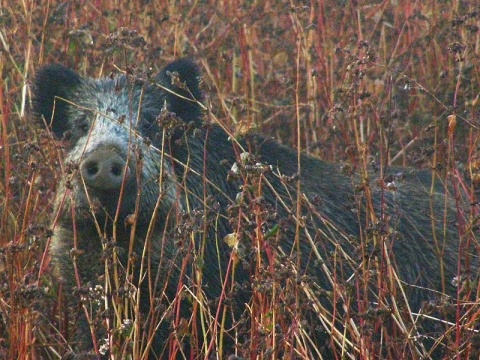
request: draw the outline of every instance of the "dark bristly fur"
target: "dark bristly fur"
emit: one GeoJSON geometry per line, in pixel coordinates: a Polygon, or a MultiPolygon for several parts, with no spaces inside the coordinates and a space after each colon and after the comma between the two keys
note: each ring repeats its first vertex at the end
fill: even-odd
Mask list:
{"type": "MultiPolygon", "coordinates": [[[[296,226],[297,198],[295,181],[286,179],[298,171],[296,151],[260,137],[249,137],[236,144],[218,125],[202,125],[198,69],[190,60],[180,60],[167,65],[155,79],[142,81],[125,75],[97,80],[82,77],[59,65],[46,66],[39,70],[35,79],[34,113],[44,117],[55,135],[64,142],[66,175],[57,190],[56,211],[61,213],[55,226],[50,250],[56,267],[71,289],[85,286],[71,295],[72,302],[81,298],[86,303],[95,285],[104,285],[105,262],[109,271],[113,271],[112,248],[119,259],[120,288],[141,288],[144,333],[156,328],[166,308],[173,313],[161,322],[150,357],[167,356],[166,348],[172,335],[185,344],[184,351],[199,351],[201,344],[186,346],[194,341],[171,328],[176,315],[170,308],[182,285],[198,295],[196,286],[200,286],[214,316],[219,305],[215,300],[222,296],[225,308],[233,309],[230,323],[247,314],[245,305],[258,285],[254,276],[254,268],[261,265],[255,255],[259,245],[266,264],[265,271],[274,279],[279,269],[289,269],[287,277],[277,282],[286,289],[290,279],[302,290],[335,291],[329,276],[344,286],[345,294],[337,295],[338,311],[347,311],[356,301],[347,302],[348,289],[372,290],[371,301],[376,302],[376,280],[364,287],[350,258],[364,256],[364,264],[370,264],[370,259],[383,259],[386,250],[406,289],[410,306],[417,312],[422,303],[435,297],[426,288],[442,290],[441,263],[446,275],[447,289],[453,292],[450,280],[457,274],[458,236],[454,229],[444,228],[435,218],[456,219],[453,206],[444,204],[442,193],[429,194],[431,175],[425,172],[404,170],[405,180],[397,179],[395,191],[377,187],[374,179],[370,181],[378,223],[365,230],[367,206],[360,193],[353,190],[351,178],[341,173],[338,166],[307,156],[301,158],[301,226],[296,226]],[[232,268],[231,260],[232,248],[222,240],[234,232],[240,240],[235,278],[236,286],[231,286],[226,270],[232,268]],[[360,247],[362,236],[383,240],[366,250],[360,247]],[[443,251],[435,250],[434,235],[444,245],[443,251]],[[179,119],[185,126],[166,128],[179,119]],[[78,268],[80,285],[75,278],[74,259],[78,268]],[[263,229],[263,244],[258,238],[257,228],[263,229]],[[147,270],[139,274],[142,256],[147,270]],[[129,262],[136,269],[125,275],[129,262]],[[258,214],[248,213],[246,209],[258,209],[258,214]],[[225,280],[227,293],[222,295],[225,280]],[[164,90],[168,88],[182,97],[164,90]],[[262,187],[260,197],[256,186],[262,187]]],[[[320,322],[311,308],[304,311],[297,310],[310,321],[311,337],[329,347],[334,342],[316,335],[332,331],[320,322]]],[[[84,318],[73,341],[79,354],[92,349],[90,332],[84,318]]],[[[195,301],[183,291],[182,316],[188,320],[195,301]]],[[[382,301],[388,306],[399,284],[392,284],[382,301]]],[[[225,335],[226,353],[233,353],[232,341],[225,335]]],[[[113,288],[117,293],[103,294],[118,299],[119,288],[113,288]]],[[[99,325],[97,339],[106,336],[99,325]]],[[[318,295],[322,304],[332,299],[318,295]]],[[[240,327],[240,342],[248,340],[248,336],[242,336],[240,327]]]]}

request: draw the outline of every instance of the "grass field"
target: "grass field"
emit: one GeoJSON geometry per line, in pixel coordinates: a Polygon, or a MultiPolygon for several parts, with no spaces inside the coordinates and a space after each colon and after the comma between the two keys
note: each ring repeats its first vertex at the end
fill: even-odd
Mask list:
{"type": "MultiPolygon", "coordinates": [[[[61,151],[46,129],[31,119],[31,82],[36,70],[46,63],[61,63],[87,76],[100,77],[119,72],[155,72],[170,61],[183,57],[193,58],[201,68],[206,104],[213,118],[237,137],[250,131],[272,136],[279,142],[332,163],[362,177],[374,170],[392,166],[426,169],[441,176],[449,186],[448,201],[456,204],[457,222],[443,225],[457,228],[459,237],[475,250],[479,247],[480,192],[480,8],[476,1],[409,0],[373,1],[352,0],[266,1],[206,0],[202,1],[116,0],[77,1],[26,1],[0,0],[0,217],[0,359],[59,359],[68,347],[69,328],[58,285],[50,274],[46,247],[50,237],[55,190],[61,176],[59,161],[61,151]]],[[[479,318],[480,310],[478,277],[476,273],[455,295],[428,305],[441,307],[448,304],[449,321],[441,322],[442,332],[431,341],[431,350],[416,345],[415,335],[407,330],[417,315],[398,311],[370,313],[355,319],[341,319],[356,325],[342,333],[331,329],[334,340],[325,346],[333,349],[337,359],[421,359],[434,357],[434,350],[440,348],[445,359],[476,359],[480,353],[479,318]]],[[[324,344],[314,344],[315,352],[270,338],[271,318],[262,330],[251,326],[251,348],[242,355],[254,359],[303,359],[322,355],[324,344]],[[262,342],[272,345],[263,350],[262,342]]],[[[121,348],[125,357],[133,356],[133,346],[121,348]]],[[[123,321],[113,316],[111,331],[123,321]]],[[[262,310],[264,314],[276,304],[264,303],[262,310]]],[[[390,272],[383,275],[393,282],[390,272]]],[[[230,355],[220,352],[217,359],[230,355]]],[[[434,311],[432,318],[443,312],[434,311]]]]}

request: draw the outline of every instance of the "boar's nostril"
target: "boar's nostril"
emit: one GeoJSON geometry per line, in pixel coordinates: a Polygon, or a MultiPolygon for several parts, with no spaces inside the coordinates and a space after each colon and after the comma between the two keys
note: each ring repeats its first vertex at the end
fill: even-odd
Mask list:
{"type": "Polygon", "coordinates": [[[114,176],[119,177],[117,176],[122,176],[123,172],[123,170],[124,166],[121,164],[117,162],[116,162],[112,164],[111,168],[111,172],[114,176]]]}
{"type": "Polygon", "coordinates": [[[99,148],[92,152],[82,162],[80,166],[81,175],[86,185],[92,189],[101,190],[109,190],[118,189],[122,186],[124,170],[127,169],[127,176],[128,174],[128,169],[125,161],[116,151],[111,148],[99,148]]]}
{"type": "Polygon", "coordinates": [[[99,169],[99,168],[97,163],[87,163],[85,167],[86,171],[89,176],[94,176],[98,173],[99,169]]]}

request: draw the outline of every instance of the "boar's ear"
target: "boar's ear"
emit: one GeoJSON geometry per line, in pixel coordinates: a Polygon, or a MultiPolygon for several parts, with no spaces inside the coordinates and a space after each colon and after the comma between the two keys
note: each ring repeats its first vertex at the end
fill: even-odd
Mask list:
{"type": "Polygon", "coordinates": [[[196,64],[192,61],[188,59],[181,59],[168,64],[160,73],[157,78],[160,84],[175,93],[171,93],[165,90],[163,97],[166,101],[169,111],[173,112],[179,117],[186,122],[194,121],[196,126],[200,126],[201,109],[197,102],[202,100],[202,95],[199,86],[199,70],[196,64]],[[186,87],[181,84],[186,84],[186,87]],[[175,94],[181,95],[181,97],[175,94]]]}
{"type": "Polygon", "coordinates": [[[75,72],[61,65],[55,64],[44,66],[38,70],[35,76],[33,86],[33,111],[36,116],[43,116],[47,124],[51,125],[52,130],[57,137],[61,138],[65,131],[69,130],[69,124],[67,111],[69,104],[65,101],[71,97],[75,89],[82,82],[82,78],[75,72]]]}

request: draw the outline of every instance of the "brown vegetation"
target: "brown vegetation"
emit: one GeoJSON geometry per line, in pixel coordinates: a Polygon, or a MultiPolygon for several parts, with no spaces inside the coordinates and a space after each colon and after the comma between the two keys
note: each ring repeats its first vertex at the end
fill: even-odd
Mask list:
{"type": "MultiPolygon", "coordinates": [[[[456,227],[463,244],[476,249],[478,245],[480,166],[479,96],[480,90],[480,9],[475,1],[330,1],[193,1],[55,1],[36,2],[0,0],[0,186],[0,359],[33,359],[62,352],[68,332],[58,285],[48,272],[49,259],[46,250],[49,239],[55,187],[61,175],[59,160],[61,152],[47,131],[31,121],[30,81],[37,68],[56,61],[91,77],[108,76],[113,72],[150,73],[173,59],[192,56],[201,67],[206,104],[216,120],[236,136],[253,131],[273,136],[280,142],[339,165],[367,179],[369,171],[383,171],[392,165],[429,169],[438,174],[452,187],[444,195],[457,206],[458,221],[443,225],[456,227]]],[[[443,335],[435,339],[448,358],[478,358],[480,343],[478,331],[478,274],[471,274],[470,278],[459,286],[456,299],[439,296],[438,307],[448,304],[453,320],[442,324],[443,335]]],[[[432,354],[387,337],[376,337],[384,326],[392,326],[398,319],[396,311],[387,314],[377,310],[365,314],[364,327],[359,326],[356,335],[335,333],[336,347],[345,340],[345,353],[337,352],[338,358],[426,358],[432,354]],[[383,321],[390,315],[394,321],[383,321]]],[[[284,348],[272,347],[257,358],[302,358],[303,349],[290,349],[286,343],[284,348]]],[[[264,329],[252,328],[252,339],[258,339],[264,329]]],[[[403,318],[416,319],[415,313],[403,318]]]]}

